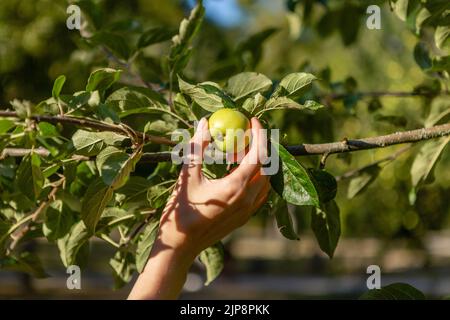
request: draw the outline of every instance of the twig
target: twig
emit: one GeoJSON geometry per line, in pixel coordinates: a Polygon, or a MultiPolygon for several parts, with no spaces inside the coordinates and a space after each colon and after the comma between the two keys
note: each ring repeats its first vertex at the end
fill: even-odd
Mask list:
{"type": "Polygon", "coordinates": [[[439,125],[432,127],[393,133],[388,135],[366,138],[351,140],[346,138],[344,141],[338,142],[318,144],[303,144],[292,146],[287,146],[286,149],[293,155],[297,156],[316,155],[341,153],[378,148],[382,148],[399,144],[418,142],[450,135],[450,123],[439,125]]]}
{"type": "Polygon", "coordinates": [[[45,210],[55,199],[56,194],[61,186],[63,185],[65,179],[64,177],[54,183],[52,190],[50,192],[46,201],[41,202],[37,209],[31,214],[27,224],[15,235],[12,237],[13,239],[8,249],[9,252],[12,252],[20,241],[31,229],[31,225],[37,221],[45,211],[45,210]]]}
{"type": "MultiPolygon", "coordinates": [[[[363,92],[347,93],[333,93],[327,94],[321,97],[326,100],[340,100],[352,95],[352,96],[369,97],[375,98],[382,97],[431,97],[435,95],[435,94],[431,92],[397,91],[361,91],[363,92]]],[[[450,93],[446,91],[443,91],[437,94],[440,95],[449,95],[450,93]]]]}
{"type": "Polygon", "coordinates": [[[42,157],[46,157],[50,155],[50,151],[42,147],[38,147],[40,148],[33,149],[13,148],[4,148],[0,155],[0,160],[2,160],[6,158],[7,157],[22,157],[28,154],[32,151],[42,157]]]}
{"type": "MultiPolygon", "coordinates": [[[[105,123],[100,121],[89,119],[81,118],[70,116],[63,116],[41,115],[33,115],[29,117],[38,122],[60,123],[71,124],[81,126],[85,128],[89,128],[101,131],[109,131],[123,134],[128,136],[129,132],[123,126],[112,124],[105,123]]],[[[172,146],[177,143],[167,138],[136,132],[139,137],[145,140],[144,142],[151,142],[157,144],[167,145],[172,146]]],[[[16,112],[10,111],[0,111],[0,117],[12,117],[19,118],[16,112]]]]}

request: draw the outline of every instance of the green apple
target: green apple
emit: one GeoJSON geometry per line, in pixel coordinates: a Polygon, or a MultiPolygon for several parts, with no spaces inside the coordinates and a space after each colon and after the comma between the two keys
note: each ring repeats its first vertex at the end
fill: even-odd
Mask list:
{"type": "Polygon", "coordinates": [[[250,128],[250,122],[244,114],[234,109],[228,108],[223,108],[213,113],[209,119],[209,130],[213,139],[218,149],[227,153],[237,153],[245,149],[249,143],[249,132],[246,131],[250,128]]]}

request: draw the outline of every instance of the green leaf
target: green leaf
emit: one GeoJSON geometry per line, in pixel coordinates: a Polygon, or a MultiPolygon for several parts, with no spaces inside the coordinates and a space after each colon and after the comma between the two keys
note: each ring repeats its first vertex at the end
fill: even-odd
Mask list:
{"type": "Polygon", "coordinates": [[[176,34],[176,31],[172,29],[168,28],[164,26],[158,26],[160,27],[155,27],[148,30],[143,33],[139,38],[137,47],[139,48],[143,48],[151,45],[169,40],[176,34]]]}
{"type": "Polygon", "coordinates": [[[6,119],[0,119],[0,134],[2,134],[6,133],[15,126],[14,122],[12,120],[6,119]]]}
{"type": "Polygon", "coordinates": [[[88,40],[95,45],[99,46],[103,46],[107,48],[113,54],[118,58],[124,60],[128,60],[131,54],[130,48],[125,37],[117,33],[106,31],[98,31],[91,37],[88,40]]]}
{"type": "Polygon", "coordinates": [[[186,120],[191,121],[199,120],[195,115],[186,100],[183,94],[179,93],[177,93],[173,101],[173,107],[176,113],[181,117],[186,120]]]}
{"type": "Polygon", "coordinates": [[[340,236],[341,230],[340,218],[339,209],[335,201],[334,200],[321,204],[320,208],[314,208],[312,212],[311,221],[311,227],[318,241],[320,247],[322,251],[326,253],[330,258],[332,258],[340,236]]]}
{"type": "Polygon", "coordinates": [[[336,197],[337,189],[337,182],[333,175],[324,170],[310,169],[311,177],[319,196],[319,200],[322,202],[327,202],[332,200],[336,197]]]}
{"type": "Polygon", "coordinates": [[[187,61],[190,55],[190,49],[189,47],[193,38],[200,28],[203,18],[205,12],[202,1],[198,0],[197,4],[192,10],[189,17],[187,19],[183,19],[180,25],[178,34],[172,38],[172,44],[171,49],[169,55],[169,69],[176,72],[175,74],[181,72],[184,67],[187,63],[187,61]]]}
{"type": "Polygon", "coordinates": [[[246,99],[242,105],[242,108],[252,115],[255,115],[264,108],[266,101],[267,101],[265,97],[259,93],[257,93],[254,97],[248,98],[246,99]]]}
{"type": "Polygon", "coordinates": [[[250,69],[254,69],[257,65],[261,59],[263,50],[263,45],[266,40],[276,32],[279,30],[271,27],[251,35],[237,46],[236,52],[240,57],[244,66],[250,69]]]}
{"type": "Polygon", "coordinates": [[[272,85],[272,81],[264,75],[260,73],[252,72],[244,72],[234,76],[229,79],[227,84],[226,91],[232,95],[235,101],[245,98],[249,96],[253,96],[257,93],[264,93],[271,89],[272,85]]]}
{"type": "Polygon", "coordinates": [[[259,117],[266,112],[274,110],[290,109],[297,110],[310,110],[314,111],[324,106],[311,100],[306,101],[306,105],[302,105],[289,98],[285,97],[276,97],[274,98],[270,98],[266,103],[263,109],[255,114],[259,117]]]}
{"type": "Polygon", "coordinates": [[[438,26],[435,31],[434,37],[436,45],[439,49],[444,50],[450,46],[449,42],[450,36],[450,26],[438,26]]]}
{"type": "Polygon", "coordinates": [[[44,184],[44,177],[42,171],[40,167],[41,163],[40,157],[36,154],[32,152],[24,157],[18,168],[17,173],[17,181],[16,179],[17,186],[22,193],[27,196],[30,200],[34,200],[38,198],[41,192],[42,188],[44,184]]]}
{"type": "Polygon", "coordinates": [[[319,204],[318,194],[307,172],[283,146],[272,140],[272,143],[278,151],[278,154],[280,158],[280,168],[279,172],[271,177],[271,185],[278,194],[289,203],[296,205],[309,205],[318,206],[319,204]]]}
{"type": "Polygon", "coordinates": [[[200,106],[207,111],[214,112],[222,108],[228,107],[229,108],[233,108],[234,104],[230,97],[221,91],[218,85],[210,82],[206,83],[202,83],[197,85],[192,85],[184,81],[180,77],[178,78],[180,91],[184,94],[188,96],[200,106]]]}
{"type": "Polygon", "coordinates": [[[415,288],[410,285],[403,283],[396,283],[385,286],[380,289],[374,289],[370,290],[363,294],[360,298],[362,300],[426,300],[425,296],[422,292],[415,288]]]}
{"type": "Polygon", "coordinates": [[[118,289],[122,287],[130,281],[131,281],[135,268],[133,254],[127,250],[120,250],[116,252],[116,253],[109,263],[113,270],[113,275],[115,282],[114,289],[118,289]]]}
{"type": "Polygon", "coordinates": [[[91,92],[96,90],[103,91],[109,88],[112,84],[116,82],[120,79],[120,75],[122,71],[110,68],[104,68],[95,71],[91,74],[88,80],[86,87],[86,91],[91,92]]]}
{"type": "Polygon", "coordinates": [[[427,70],[432,68],[432,61],[430,57],[429,52],[424,43],[418,42],[414,49],[414,56],[416,63],[420,66],[422,70],[427,70]]]}
{"type": "Polygon", "coordinates": [[[60,238],[64,237],[70,230],[74,222],[72,215],[66,209],[62,200],[54,200],[47,209],[45,216],[45,220],[42,226],[43,230],[43,233],[49,241],[53,241],[60,238]]]}
{"type": "Polygon", "coordinates": [[[129,86],[123,87],[113,92],[106,100],[106,104],[111,104],[118,108],[121,111],[125,111],[135,109],[139,109],[143,108],[154,107],[167,104],[163,97],[158,93],[148,88],[144,88],[129,86]]]}
{"type": "Polygon", "coordinates": [[[93,234],[95,231],[96,226],[106,206],[111,200],[113,196],[113,189],[111,186],[105,185],[101,178],[96,178],[89,186],[84,196],[82,204],[81,217],[90,233],[93,234]]]}
{"type": "Polygon", "coordinates": [[[370,184],[377,178],[382,168],[377,164],[363,168],[356,177],[352,178],[348,186],[347,196],[350,200],[367,189],[370,184]]]}
{"type": "Polygon", "coordinates": [[[154,218],[149,221],[144,230],[140,233],[137,244],[136,253],[136,267],[139,273],[142,273],[146,264],[152,248],[154,242],[158,234],[159,223],[159,219],[154,218]]]}
{"type": "Polygon", "coordinates": [[[60,75],[54,82],[52,92],[52,97],[56,99],[59,98],[62,88],[66,80],[66,78],[64,75],[60,75]]]}
{"type": "Polygon", "coordinates": [[[80,221],[73,225],[69,233],[64,236],[64,237],[57,240],[57,244],[60,252],[60,256],[63,263],[65,267],[76,264],[78,259],[78,255],[81,251],[80,249],[87,244],[89,238],[89,234],[87,229],[83,221],[80,221]]]}
{"type": "Polygon", "coordinates": [[[168,180],[153,186],[148,189],[147,194],[147,198],[150,204],[150,207],[157,209],[160,208],[165,205],[166,202],[171,192],[176,181],[174,180],[168,180]],[[167,185],[171,185],[168,188],[167,185]]]}
{"type": "Polygon", "coordinates": [[[433,99],[432,106],[431,104],[430,112],[426,120],[425,121],[425,127],[431,127],[435,125],[443,122],[449,119],[450,111],[450,99],[447,97],[441,96],[433,99]]]}
{"type": "Polygon", "coordinates": [[[428,141],[423,145],[415,159],[412,165],[411,170],[412,185],[415,187],[419,185],[419,183],[425,183],[428,179],[432,172],[442,152],[446,146],[450,141],[450,136],[446,137],[443,137],[439,139],[428,141]]]}
{"type": "Polygon", "coordinates": [[[29,274],[37,278],[45,278],[49,275],[46,273],[38,256],[30,252],[23,252],[18,255],[8,256],[0,259],[0,269],[7,270],[22,272],[29,274]]]}
{"type": "Polygon", "coordinates": [[[286,238],[292,240],[299,240],[299,237],[295,231],[293,225],[291,217],[285,200],[278,197],[274,206],[275,208],[274,213],[276,220],[277,226],[280,233],[286,238]]]}
{"type": "Polygon", "coordinates": [[[208,285],[218,277],[222,271],[224,266],[224,250],[223,245],[220,241],[214,245],[202,251],[199,256],[199,259],[206,268],[206,273],[207,277],[206,278],[205,285],[208,285]]]}
{"type": "Polygon", "coordinates": [[[286,96],[291,98],[295,98],[300,96],[309,89],[313,81],[318,80],[315,76],[309,73],[298,72],[300,73],[292,73],[287,75],[280,81],[279,85],[275,91],[273,96],[275,97],[282,96],[286,96]]]}
{"type": "Polygon", "coordinates": [[[72,137],[72,142],[76,150],[76,153],[87,156],[92,156],[96,155],[105,148],[109,145],[118,147],[123,145],[125,141],[129,141],[128,137],[112,132],[94,132],[78,129],[72,137]]]}
{"type": "Polygon", "coordinates": [[[38,125],[39,132],[41,137],[48,138],[56,137],[60,136],[60,135],[56,127],[56,126],[46,122],[39,122],[38,125]]]}

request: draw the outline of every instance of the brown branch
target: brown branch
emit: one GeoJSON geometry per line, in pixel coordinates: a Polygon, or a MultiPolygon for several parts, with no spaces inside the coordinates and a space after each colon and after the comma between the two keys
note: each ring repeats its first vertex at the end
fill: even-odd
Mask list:
{"type": "MultiPolygon", "coordinates": [[[[304,144],[289,146],[285,147],[292,155],[297,156],[319,155],[341,153],[378,148],[386,147],[399,144],[418,142],[450,135],[450,123],[439,125],[433,127],[393,133],[388,135],[373,137],[351,140],[346,138],[339,142],[326,143],[320,144],[304,144]]],[[[130,136],[129,130],[124,127],[119,125],[107,124],[99,121],[83,119],[82,118],[41,115],[43,116],[32,116],[32,119],[39,121],[44,121],[56,123],[69,123],[98,130],[118,132],[130,136]]],[[[146,162],[168,162],[171,158],[171,152],[162,152],[158,153],[147,153],[142,156],[141,161],[146,162]]],[[[173,146],[177,143],[164,137],[146,135],[136,131],[136,135],[146,141],[173,146]]],[[[16,112],[4,111],[0,111],[0,117],[17,117],[16,112]]]]}
{"type": "Polygon", "coordinates": [[[50,155],[50,151],[42,147],[38,147],[40,148],[33,149],[13,148],[5,148],[0,154],[0,160],[2,160],[6,158],[7,157],[23,157],[33,151],[35,153],[42,157],[46,157],[50,155]]]}
{"type": "Polygon", "coordinates": [[[12,252],[18,244],[23,237],[30,231],[32,224],[36,222],[40,218],[42,214],[49,205],[55,200],[56,194],[60,188],[64,183],[65,178],[61,178],[61,179],[53,184],[53,188],[50,192],[46,201],[41,202],[37,209],[31,214],[31,220],[21,229],[13,236],[13,240],[10,245],[8,249],[9,252],[12,252]]]}
{"type": "MultiPolygon", "coordinates": [[[[90,119],[80,118],[69,116],[36,115],[32,115],[30,118],[38,122],[42,122],[43,121],[55,124],[56,123],[60,123],[76,125],[101,131],[107,131],[114,132],[122,134],[129,136],[129,131],[122,126],[118,125],[105,123],[100,121],[90,119]]],[[[157,144],[168,145],[172,146],[176,144],[176,142],[170,140],[170,139],[163,137],[146,134],[140,132],[136,132],[137,136],[144,142],[151,142],[157,144]]],[[[19,118],[16,112],[10,111],[0,111],[0,117],[12,117],[19,118]]]]}
{"type": "Polygon", "coordinates": [[[378,148],[382,148],[399,144],[412,143],[437,138],[450,135],[450,123],[439,125],[433,127],[393,133],[388,135],[352,140],[346,139],[340,142],[317,144],[302,144],[294,146],[289,146],[285,148],[293,155],[297,156],[316,155],[341,153],[378,148]]]}

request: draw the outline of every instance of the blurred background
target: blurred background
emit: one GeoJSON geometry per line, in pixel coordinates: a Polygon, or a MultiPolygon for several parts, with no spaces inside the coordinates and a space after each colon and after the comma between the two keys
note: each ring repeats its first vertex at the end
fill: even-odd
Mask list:
{"type": "MultiPolygon", "coordinates": [[[[322,79],[315,92],[319,92],[327,106],[314,114],[286,111],[272,112],[269,121],[287,134],[284,144],[332,142],[344,139],[372,136],[422,127],[431,102],[430,98],[413,95],[397,96],[355,93],[412,92],[416,87],[433,88],[437,80],[421,70],[414,60],[413,53],[418,37],[391,11],[387,1],[204,0],[206,19],[195,41],[193,55],[185,72],[186,76],[198,82],[210,80],[222,83],[231,75],[246,70],[261,72],[276,80],[288,73],[302,71],[314,73],[322,79]],[[368,30],[366,9],[371,3],[381,6],[381,29],[368,30]],[[335,93],[346,96],[336,100],[326,94],[335,93]],[[250,44],[252,50],[243,50],[250,44]]],[[[427,296],[439,298],[450,293],[450,152],[444,151],[435,169],[434,180],[418,190],[415,201],[411,201],[411,164],[421,144],[400,153],[395,161],[388,163],[365,191],[355,196],[349,193],[346,173],[388,156],[404,147],[401,146],[329,157],[326,169],[339,179],[337,201],[341,211],[342,235],[332,261],[322,253],[309,227],[310,213],[308,208],[288,207],[300,234],[300,241],[289,241],[280,236],[272,216],[260,214],[225,240],[226,262],[223,274],[208,287],[203,286],[204,274],[200,265],[195,265],[188,278],[182,298],[320,298],[356,298],[366,290],[367,266],[380,265],[382,286],[394,282],[405,282],[422,290],[427,296]]],[[[71,92],[82,90],[91,71],[96,68],[115,64],[105,52],[83,40],[77,30],[68,30],[66,23],[68,2],[60,0],[1,0],[0,5],[0,107],[5,108],[15,97],[37,103],[51,95],[53,81],[63,73],[68,79],[64,91],[71,92]]],[[[50,278],[37,280],[22,274],[0,271],[0,298],[125,298],[131,286],[114,291],[108,261],[115,252],[106,243],[94,241],[88,267],[82,270],[82,290],[66,290],[66,274],[55,246],[44,242],[33,243],[34,249],[42,259],[50,278]]],[[[86,1],[78,2],[93,9],[92,20],[113,33],[128,35],[116,47],[118,54],[127,55],[126,43],[142,31],[155,26],[175,29],[196,2],[168,0],[86,1]]],[[[159,83],[161,72],[160,58],[169,50],[170,42],[147,47],[133,61],[130,68],[139,72],[145,81],[159,83]]],[[[307,166],[318,165],[317,157],[303,157],[299,160],[307,166]]],[[[144,173],[151,173],[152,166],[137,168],[144,173]]],[[[448,96],[439,102],[450,104],[448,96]]]]}

